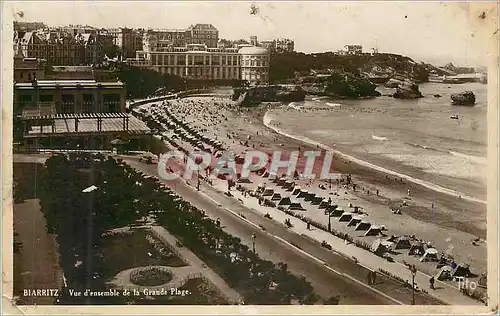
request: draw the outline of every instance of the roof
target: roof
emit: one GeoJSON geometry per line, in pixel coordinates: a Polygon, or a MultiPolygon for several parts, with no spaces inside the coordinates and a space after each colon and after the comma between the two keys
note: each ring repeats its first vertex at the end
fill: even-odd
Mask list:
{"type": "Polygon", "coordinates": [[[128,114],[119,112],[120,113],[67,113],[69,114],[51,112],[47,113],[48,112],[43,112],[37,109],[29,110],[25,109],[21,115],[23,119],[31,120],[44,119],[76,119],[74,118],[82,119],[91,119],[104,118],[102,119],[111,118],[128,118],[132,117],[128,114]]]}
{"type": "Polygon", "coordinates": [[[91,134],[116,133],[120,132],[139,135],[142,134],[148,134],[151,132],[144,122],[132,116],[129,116],[128,130],[124,129],[123,122],[123,118],[106,118],[102,120],[101,131],[99,132],[97,127],[98,121],[97,119],[90,119],[80,120],[78,124],[78,132],[75,131],[75,126],[74,119],[55,119],[54,132],[50,126],[44,126],[42,131],[41,126],[32,126],[25,137],[45,137],[57,135],[85,134],[91,134]]]}
{"type": "Polygon", "coordinates": [[[44,88],[48,89],[53,88],[95,88],[99,87],[106,88],[120,88],[125,85],[121,82],[97,82],[94,80],[38,80],[33,83],[15,83],[15,89],[32,89],[36,87],[43,89],[44,88]]]}
{"type": "Polygon", "coordinates": [[[252,46],[245,46],[247,47],[243,47],[237,51],[241,54],[254,55],[266,55],[269,53],[268,50],[262,47],[252,46]]]}

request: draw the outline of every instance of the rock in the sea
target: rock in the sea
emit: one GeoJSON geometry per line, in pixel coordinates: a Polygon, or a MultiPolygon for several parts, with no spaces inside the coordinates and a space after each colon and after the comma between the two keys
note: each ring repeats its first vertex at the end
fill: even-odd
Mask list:
{"type": "Polygon", "coordinates": [[[391,96],[395,98],[406,99],[414,99],[423,97],[423,96],[419,90],[419,88],[417,84],[411,81],[407,80],[406,80],[400,84],[396,87],[396,92],[391,96]]]}
{"type": "Polygon", "coordinates": [[[474,106],[475,102],[475,96],[473,92],[471,91],[464,91],[464,92],[452,94],[451,95],[452,104],[455,105],[470,106],[474,106]]]}
{"type": "Polygon", "coordinates": [[[442,96],[439,94],[434,94],[433,96],[436,98],[440,98],[442,96]]]}
{"type": "Polygon", "coordinates": [[[404,82],[401,80],[396,79],[394,78],[390,78],[385,84],[386,87],[389,88],[396,88],[401,84],[404,82]]]}

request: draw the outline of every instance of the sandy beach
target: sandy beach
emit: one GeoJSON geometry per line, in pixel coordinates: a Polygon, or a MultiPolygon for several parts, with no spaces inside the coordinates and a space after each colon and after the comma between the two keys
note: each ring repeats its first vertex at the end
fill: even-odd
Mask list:
{"type": "MultiPolygon", "coordinates": [[[[333,183],[330,190],[329,183],[318,180],[308,180],[298,183],[310,191],[330,197],[337,204],[346,209],[350,203],[362,207],[370,221],[388,227],[387,235],[414,235],[422,240],[431,242],[436,249],[454,258],[458,262],[464,262],[471,265],[471,270],[478,275],[486,271],[487,262],[486,251],[486,212],[484,203],[471,199],[461,198],[430,186],[422,186],[362,163],[350,160],[348,156],[334,155],[333,167],[335,171],[344,175],[350,174],[357,187],[354,192],[352,185],[347,188],[333,183]],[[401,209],[402,215],[396,215],[391,213],[391,207],[401,209]],[[318,188],[322,183],[327,189],[318,188]],[[411,190],[411,198],[406,194],[411,190]],[[479,237],[480,241],[473,243],[479,237]],[[378,189],[379,195],[374,194],[378,189]]],[[[164,108],[191,127],[222,142],[225,148],[233,151],[238,154],[250,149],[260,150],[269,153],[276,149],[284,152],[313,150],[317,147],[278,133],[263,123],[272,124],[264,121],[267,111],[281,106],[281,104],[266,104],[253,108],[240,108],[227,98],[190,97],[184,99],[170,100],[151,109],[150,105],[140,106],[146,111],[160,115],[164,108]]],[[[253,190],[259,184],[272,185],[269,180],[251,173],[251,184],[242,185],[248,190],[253,190]]],[[[328,220],[322,213],[306,207],[304,214],[325,224],[328,220]]],[[[435,273],[435,264],[417,263],[419,268],[427,273],[435,273]]],[[[213,186],[224,192],[226,186],[225,181],[212,177],[213,186]]],[[[191,145],[176,139],[176,142],[189,150],[196,149],[191,145]]],[[[413,259],[405,255],[398,256],[397,260],[412,262],[413,259]]],[[[355,237],[370,244],[374,240],[355,235],[355,237]]],[[[302,168],[305,162],[303,157],[299,158],[298,169],[302,168]]],[[[322,163],[317,163],[314,168],[320,167],[322,163]]],[[[345,229],[340,226],[336,227],[341,230],[345,229]]]]}

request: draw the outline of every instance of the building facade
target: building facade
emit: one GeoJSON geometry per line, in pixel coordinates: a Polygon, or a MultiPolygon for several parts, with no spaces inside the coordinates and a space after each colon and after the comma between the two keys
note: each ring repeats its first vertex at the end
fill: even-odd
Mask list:
{"type": "Polygon", "coordinates": [[[184,47],[172,47],[161,50],[148,52],[143,51],[137,52],[136,59],[127,61],[131,65],[156,71],[165,74],[175,75],[185,78],[203,80],[246,80],[252,82],[267,83],[269,79],[269,53],[265,48],[259,47],[248,46],[240,48],[209,48],[204,45],[198,44],[191,44],[184,47]]]}
{"type": "Polygon", "coordinates": [[[345,45],[344,48],[345,53],[348,55],[358,55],[362,54],[362,45],[345,45]]]}
{"type": "Polygon", "coordinates": [[[260,47],[253,46],[251,47],[242,47],[239,51],[241,58],[240,62],[241,66],[241,79],[252,83],[259,84],[264,84],[269,82],[269,74],[270,58],[268,50],[264,48],[260,47]]]}
{"type": "Polygon", "coordinates": [[[290,39],[277,39],[276,42],[276,46],[275,48],[276,52],[293,52],[294,50],[294,41],[290,39]]]}
{"type": "Polygon", "coordinates": [[[137,30],[129,28],[119,28],[115,29],[110,29],[109,33],[113,38],[114,45],[115,45],[119,48],[121,56],[126,59],[127,58],[134,58],[136,51],[139,51],[143,49],[143,44],[142,46],[143,38],[143,30],[137,30]]]}
{"type": "Polygon", "coordinates": [[[45,60],[41,59],[33,58],[24,58],[20,55],[16,55],[14,58],[14,83],[31,82],[36,79],[41,80],[45,79],[45,60]]]}
{"type": "Polygon", "coordinates": [[[184,47],[172,47],[156,51],[146,52],[137,52],[137,59],[129,61],[131,65],[157,71],[163,74],[169,74],[192,79],[219,80],[217,79],[229,80],[233,79],[236,80],[240,79],[240,56],[237,48],[209,48],[201,44],[191,44],[184,47]]]}
{"type": "Polygon", "coordinates": [[[40,30],[42,31],[24,32],[16,32],[14,38],[14,52],[26,58],[46,59],[47,64],[54,65],[85,65],[98,64],[102,62],[103,56],[102,46],[94,34],[81,34],[73,35],[69,33],[49,30],[40,30]]]}
{"type": "Polygon", "coordinates": [[[50,112],[59,114],[74,113],[109,113],[124,112],[126,95],[123,83],[119,82],[97,82],[94,80],[37,80],[27,83],[16,83],[14,86],[14,113],[19,114],[26,110],[45,110],[50,112]]]}

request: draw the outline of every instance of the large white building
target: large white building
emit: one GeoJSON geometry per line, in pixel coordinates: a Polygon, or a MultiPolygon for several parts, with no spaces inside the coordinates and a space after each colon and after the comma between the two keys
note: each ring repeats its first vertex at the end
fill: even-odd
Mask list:
{"type": "Polygon", "coordinates": [[[136,59],[128,61],[131,65],[157,71],[164,74],[169,74],[191,79],[222,80],[245,80],[255,83],[263,84],[268,82],[269,78],[269,53],[266,49],[259,47],[225,48],[210,48],[203,44],[190,44],[183,47],[166,47],[160,50],[140,51],[136,52],[136,59]]]}
{"type": "Polygon", "coordinates": [[[268,50],[262,47],[257,47],[253,46],[251,47],[242,47],[239,51],[241,58],[241,80],[245,80],[250,82],[254,82],[265,83],[269,82],[269,67],[270,59],[268,50]]]}

